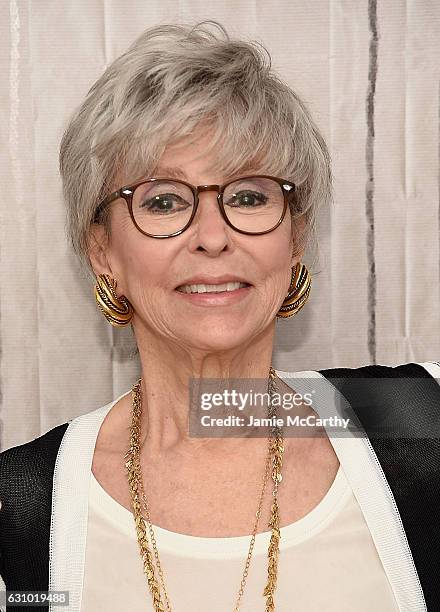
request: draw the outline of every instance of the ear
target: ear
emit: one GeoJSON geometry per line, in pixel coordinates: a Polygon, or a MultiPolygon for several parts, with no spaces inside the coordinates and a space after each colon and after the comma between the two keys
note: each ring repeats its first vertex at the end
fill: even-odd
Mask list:
{"type": "Polygon", "coordinates": [[[291,253],[290,264],[292,269],[298,262],[301,262],[305,252],[305,248],[298,252],[297,247],[295,244],[295,236],[300,232],[304,232],[305,222],[301,217],[295,221],[291,220],[291,233],[292,231],[291,253]]]}
{"type": "Polygon", "coordinates": [[[299,252],[295,249],[295,245],[292,240],[291,256],[290,261],[290,267],[293,268],[297,263],[301,262],[305,252],[305,249],[303,249],[299,252]]]}
{"type": "Polygon", "coordinates": [[[108,274],[113,277],[113,273],[107,255],[109,246],[105,228],[102,224],[93,223],[90,227],[87,240],[88,246],[88,256],[96,276],[100,274],[108,274]]]}

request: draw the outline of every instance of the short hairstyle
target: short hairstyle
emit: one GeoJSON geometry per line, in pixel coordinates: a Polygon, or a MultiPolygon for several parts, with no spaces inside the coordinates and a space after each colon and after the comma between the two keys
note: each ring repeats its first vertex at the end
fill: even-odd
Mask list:
{"type": "MultiPolygon", "coordinates": [[[[210,19],[193,25],[183,24],[159,25],[145,30],[124,53],[113,61],[88,92],[84,101],[74,112],[62,137],[59,158],[64,197],[67,208],[66,234],[86,273],[94,275],[88,255],[88,235],[98,204],[109,193],[138,178],[151,175],[166,146],[191,141],[200,126],[212,129],[213,137],[208,153],[215,152],[216,169],[226,177],[251,167],[257,172],[279,176],[295,183],[297,187],[291,206],[292,217],[302,216],[304,230],[293,237],[297,252],[311,240],[316,247],[316,219],[319,206],[332,201],[332,177],[329,153],[325,141],[299,96],[272,71],[270,54],[262,43],[232,38],[221,24],[210,19]],[[117,176],[128,179],[122,184],[113,184],[117,176]]],[[[110,206],[98,218],[110,236],[110,206]]]]}

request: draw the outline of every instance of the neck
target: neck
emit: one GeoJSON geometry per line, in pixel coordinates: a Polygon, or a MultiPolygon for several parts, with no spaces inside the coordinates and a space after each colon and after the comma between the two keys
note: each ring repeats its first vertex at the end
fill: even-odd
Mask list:
{"type": "MultiPolygon", "coordinates": [[[[244,389],[248,388],[250,381],[252,388],[262,392],[266,390],[272,358],[274,327],[255,338],[247,345],[225,350],[186,346],[149,334],[136,334],[140,357],[142,376],[141,390],[142,408],[140,441],[143,454],[156,457],[175,455],[196,456],[207,453],[222,453],[226,448],[231,451],[243,445],[243,438],[233,437],[193,437],[188,430],[190,411],[198,409],[193,403],[190,408],[190,403],[202,392],[221,392],[221,390],[235,388],[241,379],[254,379],[242,383],[244,389]]],[[[249,448],[262,443],[263,438],[246,440],[249,448]]],[[[131,405],[131,393],[127,399],[131,405]]]]}

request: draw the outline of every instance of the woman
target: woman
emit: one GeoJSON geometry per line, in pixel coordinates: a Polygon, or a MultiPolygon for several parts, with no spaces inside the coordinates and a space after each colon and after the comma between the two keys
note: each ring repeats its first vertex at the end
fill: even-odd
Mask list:
{"type": "MultiPolygon", "coordinates": [[[[266,434],[231,436],[225,428],[215,438],[199,427],[193,436],[187,429],[194,405],[191,392],[201,390],[201,381],[218,380],[230,389],[232,380],[263,381],[270,396],[263,409],[273,418],[275,392],[287,393],[322,383],[320,393],[347,389],[339,377],[414,379],[405,412],[417,423],[423,384],[424,416],[434,415],[439,399],[440,364],[428,363],[289,373],[271,367],[276,318],[287,318],[299,312],[311,292],[310,273],[301,261],[314,233],[318,206],[331,200],[331,164],[325,142],[300,99],[274,75],[257,45],[231,39],[217,23],[194,26],[159,26],[146,31],[105,70],[71,120],[61,143],[60,166],[68,212],[68,230],[74,249],[93,278],[97,305],[112,326],[132,325],[143,373],[132,389],[106,405],[59,426],[35,440],[2,453],[1,501],[2,549],[1,574],[8,590],[67,590],[70,610],[85,612],[113,609],[148,610],[381,610],[434,610],[440,601],[431,566],[438,560],[439,539],[427,518],[437,502],[438,449],[430,438],[423,446],[431,462],[430,487],[421,491],[422,470],[416,470],[421,440],[400,446],[352,434],[331,439],[323,429],[320,434],[287,435],[275,424],[266,434]],[[430,537],[417,530],[413,519],[423,520],[430,537]]],[[[316,406],[300,401],[296,411],[303,416],[323,416],[332,398],[329,393],[316,406]]],[[[352,394],[353,416],[369,429],[377,424],[352,394]]],[[[387,418],[402,408],[396,394],[387,399],[387,418]]]]}

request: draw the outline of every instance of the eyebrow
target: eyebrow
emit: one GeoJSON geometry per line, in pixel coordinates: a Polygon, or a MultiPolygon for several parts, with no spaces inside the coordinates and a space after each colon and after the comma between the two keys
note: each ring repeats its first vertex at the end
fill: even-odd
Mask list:
{"type": "MultiPolygon", "coordinates": [[[[158,166],[153,170],[152,176],[168,178],[172,178],[181,179],[188,182],[189,180],[184,170],[178,166],[174,167],[158,166]]],[[[240,178],[241,176],[252,175],[256,173],[256,171],[252,165],[248,168],[244,168],[240,171],[232,174],[227,180],[233,180],[236,178],[240,178]]]]}
{"type": "Polygon", "coordinates": [[[178,167],[169,167],[159,166],[154,169],[153,175],[158,176],[160,175],[164,177],[175,178],[179,179],[188,180],[188,178],[185,172],[182,168],[178,167]]]}

